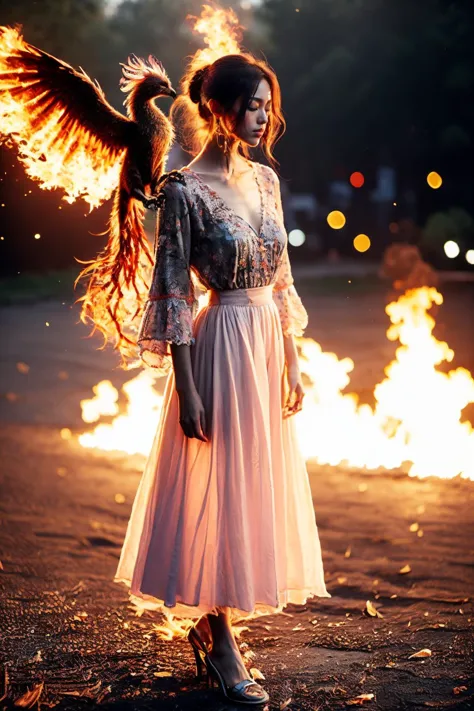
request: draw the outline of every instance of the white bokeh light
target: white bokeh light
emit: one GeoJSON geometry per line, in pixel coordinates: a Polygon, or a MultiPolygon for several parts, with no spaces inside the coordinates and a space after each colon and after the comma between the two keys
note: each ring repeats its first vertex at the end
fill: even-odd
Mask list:
{"type": "Polygon", "coordinates": [[[465,255],[466,260],[470,265],[474,265],[474,249],[468,249],[465,255]]]}
{"type": "Polygon", "coordinates": [[[301,246],[305,242],[306,238],[305,234],[302,230],[298,229],[294,229],[289,232],[288,239],[291,245],[296,247],[301,246]]]}
{"type": "Polygon", "coordinates": [[[460,253],[460,249],[458,245],[455,241],[451,240],[448,240],[444,245],[444,249],[445,253],[448,258],[456,258],[459,254],[460,253]]]}

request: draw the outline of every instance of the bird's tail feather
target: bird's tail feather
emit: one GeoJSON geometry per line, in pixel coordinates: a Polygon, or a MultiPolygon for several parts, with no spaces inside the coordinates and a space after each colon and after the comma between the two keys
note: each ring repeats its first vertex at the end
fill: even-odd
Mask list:
{"type": "Polygon", "coordinates": [[[86,293],[77,301],[82,302],[81,319],[85,324],[90,320],[93,324],[93,333],[98,329],[104,337],[103,349],[109,342],[114,341],[114,347],[121,353],[123,366],[137,357],[136,342],[133,337],[137,330],[137,318],[140,314],[148,293],[146,273],[154,262],[143,226],[144,208],[142,203],[130,197],[129,193],[119,187],[115,190],[113,206],[109,221],[108,240],[104,250],[95,260],[91,260],[79,275],[76,281],[88,278],[86,293]]]}

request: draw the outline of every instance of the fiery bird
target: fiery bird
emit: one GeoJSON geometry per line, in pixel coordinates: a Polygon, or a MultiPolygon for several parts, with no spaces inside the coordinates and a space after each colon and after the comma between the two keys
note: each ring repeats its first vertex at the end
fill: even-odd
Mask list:
{"type": "Polygon", "coordinates": [[[82,321],[91,320],[104,336],[104,345],[113,336],[122,355],[132,353],[133,342],[124,332],[124,324],[137,314],[146,292],[144,262],[154,263],[143,228],[144,206],[155,210],[159,205],[157,190],[174,136],[172,123],[153,101],[162,96],[177,97],[161,61],[150,55],[146,61],[132,54],[122,66],[121,90],[127,94],[125,102],[127,117],[117,111],[108,103],[100,86],[81,69],[77,70],[61,60],[25,42],[18,28],[0,27],[0,133],[15,147],[28,175],[46,189],[59,188],[64,189],[66,201],[72,202],[79,197],[87,201],[92,210],[113,194],[113,204],[108,227],[108,240],[104,251],[82,271],[77,279],[89,276],[86,292],[82,299],[82,321]],[[133,310],[126,298],[128,294],[133,295],[133,310]]]}

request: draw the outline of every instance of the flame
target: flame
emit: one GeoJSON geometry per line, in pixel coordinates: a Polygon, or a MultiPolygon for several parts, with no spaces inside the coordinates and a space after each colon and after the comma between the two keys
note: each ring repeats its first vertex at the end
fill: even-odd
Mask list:
{"type": "Polygon", "coordinates": [[[119,180],[119,175],[124,152],[113,151],[98,140],[75,120],[67,131],[61,128],[61,121],[65,118],[66,108],[58,98],[57,107],[44,111],[35,106],[35,98],[25,101],[25,91],[36,84],[37,78],[21,79],[22,69],[12,69],[8,61],[24,53],[39,55],[37,50],[25,42],[17,29],[2,27],[0,34],[0,133],[8,137],[8,143],[15,144],[18,150],[18,157],[28,176],[38,182],[41,188],[48,190],[60,188],[65,192],[63,199],[70,203],[82,197],[93,209],[110,197],[119,180]],[[23,86],[26,90],[18,95],[13,91],[23,86]]]}
{"type": "Polygon", "coordinates": [[[239,23],[238,17],[231,8],[225,9],[204,4],[199,17],[188,15],[186,19],[195,20],[192,30],[198,34],[202,35],[206,48],[197,50],[191,61],[192,71],[211,63],[223,56],[230,54],[240,54],[240,44],[243,28],[239,23]]]}
{"type": "MultiPolygon", "coordinates": [[[[385,379],[374,387],[375,407],[358,403],[358,395],[341,393],[349,385],[354,363],[350,358],[339,359],[334,353],[323,352],[319,344],[308,338],[297,339],[301,350],[300,368],[311,384],[305,388],[306,393],[303,411],[295,416],[300,447],[306,460],[313,460],[322,465],[340,465],[368,470],[402,469],[412,476],[451,478],[457,476],[474,479],[474,431],[469,422],[461,422],[462,411],[469,403],[474,402],[474,380],[467,369],[457,368],[446,373],[436,369],[441,363],[453,361],[454,353],[447,343],[438,341],[433,335],[434,319],[427,313],[432,304],[442,305],[443,297],[436,289],[425,287],[410,290],[385,308],[392,323],[387,332],[388,340],[400,342],[394,360],[385,368],[385,379]]],[[[125,384],[123,389],[128,399],[126,411],[114,419],[111,424],[99,424],[94,431],[80,436],[82,446],[147,455],[151,448],[162,406],[162,397],[153,389],[154,377],[149,371],[143,371],[139,376],[125,384]]],[[[99,406],[93,417],[104,407],[109,414],[118,400],[118,393],[106,380],[94,388],[95,399],[82,402],[84,421],[90,421],[91,407],[99,406]]],[[[200,301],[201,308],[207,299],[205,294],[200,301]]]]}

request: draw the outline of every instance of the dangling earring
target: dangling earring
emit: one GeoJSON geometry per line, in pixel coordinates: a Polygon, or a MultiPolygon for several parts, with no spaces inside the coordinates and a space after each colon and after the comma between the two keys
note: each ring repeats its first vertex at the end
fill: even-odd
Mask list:
{"type": "Polygon", "coordinates": [[[228,138],[226,132],[223,130],[220,119],[221,118],[217,118],[216,139],[218,147],[222,149],[225,155],[229,150],[229,143],[228,138]]]}

